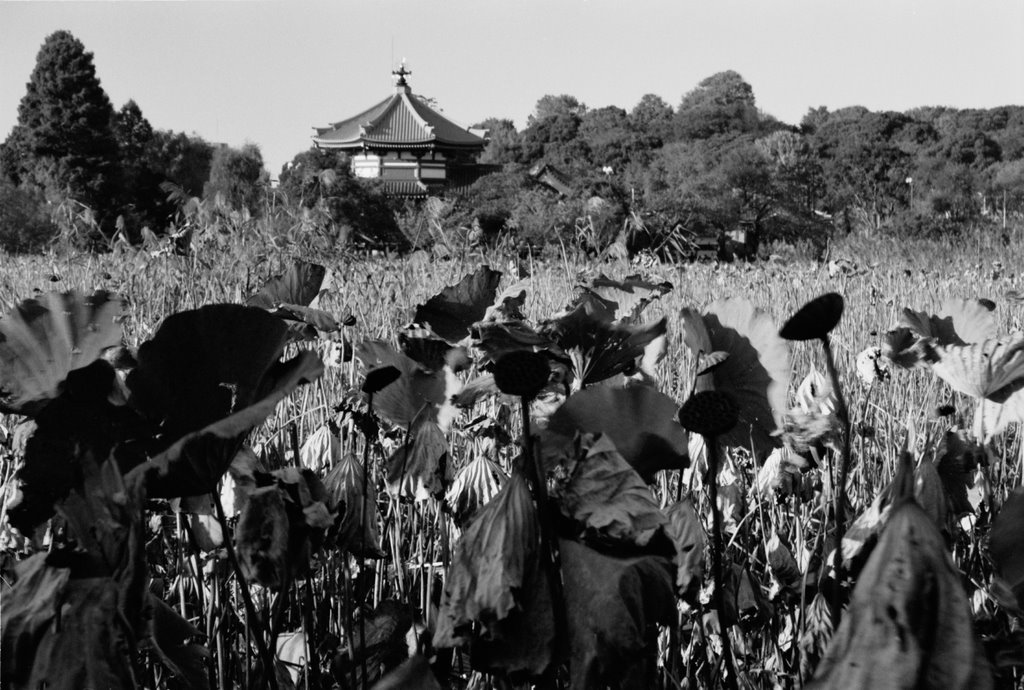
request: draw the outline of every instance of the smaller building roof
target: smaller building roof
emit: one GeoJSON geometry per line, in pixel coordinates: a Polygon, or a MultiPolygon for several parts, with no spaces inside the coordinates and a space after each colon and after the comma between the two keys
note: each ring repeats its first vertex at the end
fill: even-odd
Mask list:
{"type": "Polygon", "coordinates": [[[403,69],[394,73],[399,77],[392,95],[358,114],[324,128],[317,128],[313,143],[322,148],[351,149],[377,148],[382,149],[424,149],[441,148],[479,150],[486,145],[485,139],[470,129],[448,118],[432,108],[421,98],[413,94],[405,79],[408,73],[403,69]]]}

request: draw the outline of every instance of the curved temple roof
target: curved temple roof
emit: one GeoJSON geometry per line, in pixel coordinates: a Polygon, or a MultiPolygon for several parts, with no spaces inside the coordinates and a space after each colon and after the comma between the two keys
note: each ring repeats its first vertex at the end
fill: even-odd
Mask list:
{"type": "Polygon", "coordinates": [[[410,91],[403,78],[395,88],[395,93],[359,114],[325,128],[316,128],[316,134],[313,138],[315,145],[322,148],[439,148],[482,149],[486,143],[485,139],[467,128],[449,119],[432,108],[410,91]]]}

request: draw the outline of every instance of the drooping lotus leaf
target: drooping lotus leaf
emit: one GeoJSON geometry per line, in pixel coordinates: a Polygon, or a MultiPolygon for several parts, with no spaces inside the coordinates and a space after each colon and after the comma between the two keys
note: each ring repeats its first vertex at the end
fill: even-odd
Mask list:
{"type": "Polygon", "coordinates": [[[717,390],[730,395],[739,408],[739,422],[731,431],[719,438],[726,445],[753,449],[756,453],[765,454],[778,445],[780,440],[771,434],[781,425],[781,417],[786,408],[786,399],[790,374],[789,345],[780,337],[771,317],[743,297],[715,301],[703,316],[689,307],[683,310],[684,340],[695,358],[701,353],[721,351],[729,353],[729,357],[714,369],[697,377],[695,391],[717,390]]]}
{"type": "Polygon", "coordinates": [[[309,306],[319,294],[327,272],[325,266],[296,259],[284,273],[269,280],[258,292],[247,299],[246,304],[268,310],[272,310],[283,304],[309,306]]]}
{"type": "Polygon", "coordinates": [[[688,435],[676,419],[677,405],[672,399],[644,385],[625,388],[595,387],[574,393],[557,409],[548,422],[547,431],[570,440],[578,432],[606,435],[620,454],[648,483],[656,472],[663,469],[684,469],[688,464],[688,435]]]}
{"type": "Polygon", "coordinates": [[[478,510],[497,495],[507,478],[504,472],[484,454],[480,454],[459,471],[446,494],[445,500],[457,524],[461,527],[476,514],[478,510]]]}
{"type": "Polygon", "coordinates": [[[660,509],[651,492],[638,473],[626,462],[606,435],[594,436],[582,435],[577,451],[565,457],[549,494],[557,501],[563,515],[582,527],[582,541],[599,545],[615,545],[624,543],[637,546],[645,546],[667,519],[660,509]]]}
{"type": "Polygon", "coordinates": [[[976,398],[988,398],[1024,378],[1024,334],[995,339],[989,339],[969,345],[952,345],[938,350],[938,361],[931,366],[934,372],[956,390],[976,398]]]}
{"type": "Polygon", "coordinates": [[[366,688],[373,682],[389,669],[397,667],[409,656],[407,637],[413,624],[412,610],[409,605],[390,599],[385,599],[366,617],[364,638],[362,624],[356,626],[352,633],[351,647],[336,654],[331,665],[332,676],[343,687],[350,687],[366,688]],[[366,675],[362,675],[365,667],[366,675]]]}
{"type": "Polygon", "coordinates": [[[417,307],[414,318],[417,323],[428,324],[432,330],[444,339],[454,344],[469,335],[470,327],[484,317],[488,307],[494,303],[497,289],[502,273],[493,270],[488,266],[481,266],[476,272],[467,275],[457,284],[444,288],[441,292],[417,307]]]}
{"type": "Polygon", "coordinates": [[[448,352],[454,348],[451,344],[437,336],[433,331],[418,324],[413,323],[400,330],[398,334],[398,342],[402,352],[431,371],[440,370],[444,366],[448,352]]]}
{"type": "Polygon", "coordinates": [[[119,317],[123,311],[120,299],[104,291],[98,291],[89,296],[73,291],[62,294],[54,292],[22,302],[0,320],[0,413],[33,415],[58,395],[69,373],[92,364],[106,348],[120,345],[122,333],[119,317]]]}
{"type": "Polygon", "coordinates": [[[618,374],[631,374],[635,372],[648,344],[667,332],[667,322],[664,318],[654,323],[643,325],[632,325],[602,322],[578,307],[571,312],[542,325],[541,332],[553,340],[572,362],[576,387],[583,387],[612,377],[618,374]]]}
{"type": "Polygon", "coordinates": [[[1005,500],[994,520],[989,539],[989,551],[996,567],[997,577],[1007,590],[1011,591],[1019,608],[1024,601],[1024,487],[1017,487],[1005,500]]]}
{"type": "Polygon", "coordinates": [[[252,491],[237,523],[234,538],[239,567],[246,580],[272,588],[280,587],[286,580],[289,566],[289,524],[283,493],[274,485],[257,488],[252,491]]]}
{"type": "Polygon", "coordinates": [[[611,306],[614,319],[625,322],[634,322],[649,304],[671,291],[674,287],[668,282],[655,283],[638,274],[627,276],[620,281],[614,280],[602,274],[592,280],[588,285],[580,286],[581,295],[589,293],[599,297],[611,306]]]}
{"type": "Polygon", "coordinates": [[[173,314],[164,320],[153,337],[139,348],[138,365],[127,377],[126,384],[130,391],[129,403],[147,418],[160,425],[161,435],[170,443],[215,421],[246,407],[261,397],[265,389],[274,383],[269,375],[278,364],[287,338],[287,330],[282,321],[259,309],[227,304],[218,304],[173,314]]]}
{"type": "Polygon", "coordinates": [[[472,622],[480,622],[485,629],[506,617],[521,604],[527,574],[538,559],[539,534],[536,510],[524,477],[516,470],[493,500],[486,504],[476,515],[464,531],[449,570],[446,587],[433,639],[436,647],[452,647],[468,642],[472,622]]]}
{"type": "Polygon", "coordinates": [[[648,688],[655,686],[659,625],[668,625],[677,617],[671,563],[662,557],[612,558],[570,540],[560,540],[559,547],[562,566],[570,653],[570,690],[582,690],[601,687],[648,688]]]}
{"type": "Polygon", "coordinates": [[[0,675],[2,687],[20,688],[135,687],[133,658],[130,652],[136,639],[144,633],[143,614],[146,595],[146,570],[143,552],[145,531],[142,523],[144,492],[141,483],[124,480],[114,460],[98,461],[86,450],[80,460],[82,482],[57,506],[78,549],[39,554],[16,566],[18,581],[3,596],[4,620],[0,653],[4,659],[0,675]]]}
{"type": "Polygon", "coordinates": [[[187,640],[201,635],[200,631],[157,596],[151,593],[148,598],[149,608],[151,612],[147,643],[155,652],[166,668],[189,690],[199,690],[210,687],[205,662],[211,655],[209,650],[201,645],[187,640]]]}
{"type": "Polygon", "coordinates": [[[316,380],[323,373],[323,365],[314,352],[306,351],[285,362],[275,362],[268,370],[259,387],[261,397],[242,409],[182,437],[154,457],[131,470],[130,474],[145,476],[150,497],[168,497],[197,495],[211,492],[239,452],[249,431],[264,421],[275,409],[278,403],[300,385],[316,380]]]}
{"type": "Polygon", "coordinates": [[[816,672],[811,688],[855,687],[906,687],[959,688],[980,687],[986,672],[975,667],[978,643],[972,628],[970,606],[961,584],[961,575],[946,549],[945,541],[932,519],[913,500],[902,500],[894,509],[877,546],[857,579],[849,607],[816,672]]]}
{"type": "Polygon", "coordinates": [[[526,319],[523,309],[526,299],[527,288],[530,284],[529,280],[523,279],[509,286],[496,298],[494,304],[487,309],[483,318],[484,322],[522,321],[526,319]]]}
{"type": "Polygon", "coordinates": [[[481,354],[480,361],[481,365],[487,365],[496,361],[506,354],[516,351],[547,351],[556,357],[563,354],[549,335],[538,331],[524,321],[505,321],[480,323],[474,325],[472,331],[475,347],[479,349],[481,354]]]}
{"type": "Polygon", "coordinates": [[[399,446],[388,461],[387,474],[387,488],[390,493],[420,501],[426,500],[432,496],[439,497],[443,495],[448,481],[448,442],[438,425],[430,419],[422,416],[414,422],[407,442],[399,446]]]}
{"type": "Polygon", "coordinates": [[[479,671],[508,677],[511,682],[525,683],[532,678],[538,678],[547,670],[555,656],[555,644],[565,645],[564,640],[557,642],[550,577],[539,559],[533,559],[529,565],[520,588],[516,607],[509,611],[506,617],[489,624],[485,635],[474,636],[469,643],[472,667],[479,671]]]}
{"type": "Polygon", "coordinates": [[[779,332],[780,337],[794,341],[804,341],[816,339],[824,339],[840,322],[844,309],[845,301],[841,294],[830,292],[822,295],[806,303],[784,323],[779,332]]]}
{"type": "Polygon", "coordinates": [[[341,519],[336,530],[335,542],[337,546],[359,557],[381,558],[384,554],[381,548],[379,530],[379,512],[376,499],[376,487],[367,481],[364,487],[364,469],[355,455],[347,452],[324,479],[324,485],[333,502],[338,506],[342,514],[341,519]]]}
{"type": "Polygon", "coordinates": [[[421,414],[435,419],[437,407],[445,402],[445,379],[442,371],[429,371],[420,364],[383,341],[364,341],[356,348],[356,357],[366,370],[391,365],[401,372],[400,378],[376,393],[373,398],[374,410],[393,423],[407,427],[421,414]]]}
{"type": "Polygon", "coordinates": [[[956,517],[974,512],[966,490],[974,484],[974,473],[980,463],[985,462],[985,451],[983,447],[969,440],[962,431],[950,428],[939,442],[935,452],[935,466],[948,499],[950,508],[956,517]]]}
{"type": "Polygon", "coordinates": [[[348,312],[339,319],[315,306],[323,290],[327,271],[323,265],[297,260],[281,275],[272,278],[256,293],[246,300],[246,305],[264,309],[290,322],[290,332],[302,338],[309,338],[315,336],[315,332],[310,332],[309,327],[325,332],[337,331],[353,319],[348,312]]]}
{"type": "Polygon", "coordinates": [[[667,521],[665,531],[675,546],[676,584],[677,591],[690,602],[694,604],[696,592],[699,588],[705,572],[705,556],[704,552],[706,541],[702,524],[691,499],[688,497],[669,506],[666,511],[667,521]]]}
{"type": "Polygon", "coordinates": [[[341,459],[341,441],[339,437],[329,425],[325,424],[318,429],[303,442],[299,452],[299,461],[302,466],[315,472],[319,472],[326,468],[332,467],[341,459]]]}
{"type": "Polygon", "coordinates": [[[884,356],[900,367],[907,369],[927,367],[937,359],[937,351],[933,344],[926,339],[920,338],[909,328],[902,326],[889,331],[886,334],[882,350],[884,356]]]}
{"type": "Polygon", "coordinates": [[[961,346],[998,337],[998,327],[993,304],[987,300],[971,300],[950,298],[945,301],[936,315],[904,308],[899,325],[909,329],[920,338],[934,339],[935,344],[942,346],[956,345],[961,346]]]}
{"type": "MultiPolygon", "coordinates": [[[[153,430],[127,407],[113,404],[108,399],[115,381],[115,371],[102,359],[67,374],[60,394],[37,413],[32,425],[19,432],[19,442],[23,441],[23,460],[16,475],[16,494],[7,506],[10,523],[25,535],[51,517],[56,503],[66,497],[73,488],[80,487],[82,474],[81,459],[87,451],[94,457],[108,457],[119,439],[148,435],[153,430]]],[[[120,454],[123,466],[129,466],[143,459],[125,448],[120,454]]]]}

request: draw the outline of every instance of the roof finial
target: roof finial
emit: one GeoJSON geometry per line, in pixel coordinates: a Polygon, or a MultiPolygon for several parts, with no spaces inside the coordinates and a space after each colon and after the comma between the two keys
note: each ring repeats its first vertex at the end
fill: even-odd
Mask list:
{"type": "Polygon", "coordinates": [[[393,76],[397,77],[396,86],[407,86],[406,76],[412,74],[412,70],[407,70],[405,64],[405,58],[403,57],[400,67],[396,70],[391,71],[393,76]]]}

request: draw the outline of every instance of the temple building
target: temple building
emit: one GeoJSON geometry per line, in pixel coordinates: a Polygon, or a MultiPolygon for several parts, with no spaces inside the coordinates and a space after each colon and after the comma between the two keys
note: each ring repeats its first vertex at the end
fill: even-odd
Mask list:
{"type": "Polygon", "coordinates": [[[432,108],[424,99],[413,94],[406,78],[412,73],[403,65],[392,73],[396,80],[393,94],[362,112],[325,128],[317,128],[313,141],[317,148],[345,151],[351,158],[353,171],[360,178],[383,178],[387,194],[402,197],[422,197],[469,185],[484,172],[490,172],[489,166],[477,166],[476,158],[486,145],[486,131],[464,127],[432,108]]]}

